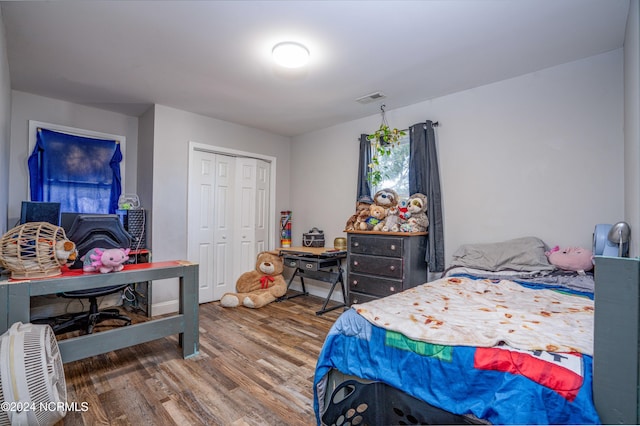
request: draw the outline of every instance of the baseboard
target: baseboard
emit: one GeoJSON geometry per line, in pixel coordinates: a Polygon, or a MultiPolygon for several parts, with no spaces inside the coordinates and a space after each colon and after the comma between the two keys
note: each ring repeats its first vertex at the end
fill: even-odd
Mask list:
{"type": "MultiPolygon", "coordinates": [[[[305,288],[309,294],[315,296],[325,299],[330,290],[330,285],[318,285],[308,282],[312,280],[305,280],[305,288]]],[[[334,290],[331,296],[330,300],[340,302],[344,302],[342,291],[338,284],[334,290]]],[[[294,281],[290,287],[290,290],[301,292],[302,288],[299,282],[294,281]]]]}
{"type": "Polygon", "coordinates": [[[152,304],[152,308],[151,312],[152,316],[174,313],[179,311],[179,300],[171,300],[169,301],[152,304]]]}

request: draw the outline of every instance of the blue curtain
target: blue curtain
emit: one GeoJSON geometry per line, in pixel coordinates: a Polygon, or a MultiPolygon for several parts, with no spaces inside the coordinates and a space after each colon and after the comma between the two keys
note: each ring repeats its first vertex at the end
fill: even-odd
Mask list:
{"type": "Polygon", "coordinates": [[[440,179],[435,139],[434,125],[431,120],[424,123],[419,123],[410,127],[410,147],[409,186],[410,194],[421,193],[427,197],[428,203],[427,215],[429,220],[428,233],[428,242],[426,258],[430,272],[443,272],[445,264],[444,259],[444,245],[443,224],[440,179]]]}
{"type": "Polygon", "coordinates": [[[358,185],[357,200],[366,199],[371,199],[371,190],[369,182],[367,178],[369,170],[368,165],[372,162],[371,143],[367,138],[369,136],[365,134],[361,134],[360,139],[359,157],[358,176],[358,185]]]}
{"type": "Polygon", "coordinates": [[[28,160],[31,201],[52,201],[61,203],[61,211],[66,212],[91,213],[115,213],[121,192],[121,182],[120,165],[122,155],[118,141],[89,138],[57,132],[46,129],[38,129],[36,145],[28,160]]]}
{"type": "MultiPolygon", "coordinates": [[[[444,253],[444,239],[440,179],[435,139],[434,124],[431,120],[424,123],[419,123],[410,127],[409,194],[421,193],[428,197],[428,208],[427,215],[429,219],[426,260],[430,272],[443,272],[445,264],[444,253]]],[[[367,179],[368,165],[371,161],[371,153],[370,142],[366,139],[367,135],[362,134],[360,138],[360,153],[358,173],[358,197],[371,196],[371,190],[367,179]]]]}

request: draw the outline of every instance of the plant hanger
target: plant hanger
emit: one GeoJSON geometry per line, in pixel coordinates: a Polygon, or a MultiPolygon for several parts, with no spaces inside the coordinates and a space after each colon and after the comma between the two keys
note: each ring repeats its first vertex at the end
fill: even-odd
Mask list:
{"type": "Polygon", "coordinates": [[[402,137],[407,133],[396,128],[390,129],[386,118],[386,114],[385,110],[386,106],[384,104],[380,106],[382,121],[379,129],[375,131],[375,133],[368,136],[369,140],[376,142],[381,145],[397,145],[402,137]]]}
{"type": "Polygon", "coordinates": [[[381,183],[385,174],[381,168],[381,163],[380,158],[386,156],[390,156],[393,148],[399,145],[402,138],[406,136],[406,132],[395,128],[391,129],[387,123],[385,109],[386,105],[380,105],[382,119],[380,127],[374,133],[367,136],[367,140],[371,141],[372,148],[372,157],[371,162],[368,166],[370,170],[366,176],[370,184],[375,187],[381,183]]]}

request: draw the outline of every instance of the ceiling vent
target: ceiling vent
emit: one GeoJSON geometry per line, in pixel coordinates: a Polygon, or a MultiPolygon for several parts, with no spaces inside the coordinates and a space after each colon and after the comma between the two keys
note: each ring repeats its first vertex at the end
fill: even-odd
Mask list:
{"type": "Polygon", "coordinates": [[[372,102],[378,100],[386,98],[386,97],[383,93],[379,92],[376,92],[369,94],[356,99],[357,102],[363,104],[367,104],[372,102]]]}

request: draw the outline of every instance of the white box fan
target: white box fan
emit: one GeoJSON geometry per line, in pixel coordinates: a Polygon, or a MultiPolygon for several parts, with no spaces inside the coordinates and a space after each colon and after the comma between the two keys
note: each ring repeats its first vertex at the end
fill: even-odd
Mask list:
{"type": "Polygon", "coordinates": [[[53,331],[49,325],[24,324],[19,321],[0,337],[0,402],[2,409],[0,413],[0,425],[53,425],[66,415],[67,396],[63,365],[57,342],[53,331]]]}

